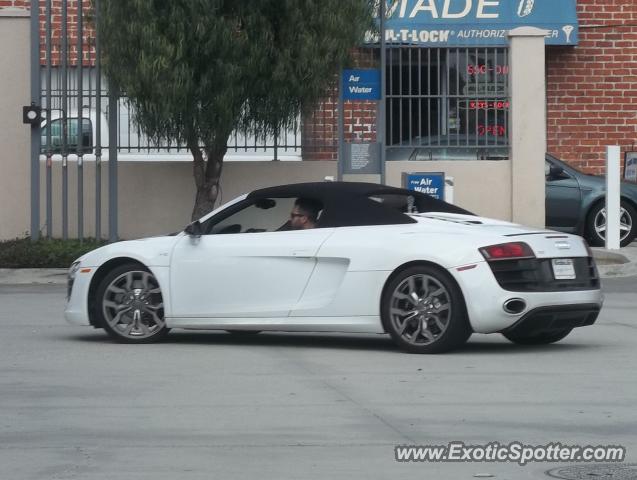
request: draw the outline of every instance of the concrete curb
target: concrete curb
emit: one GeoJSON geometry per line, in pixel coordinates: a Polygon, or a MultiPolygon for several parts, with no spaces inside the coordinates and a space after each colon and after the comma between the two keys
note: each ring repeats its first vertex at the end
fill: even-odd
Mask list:
{"type": "Polygon", "coordinates": [[[599,273],[602,278],[626,277],[631,276],[637,276],[637,245],[633,242],[630,246],[625,247],[618,251],[610,251],[603,248],[592,248],[594,257],[596,261],[599,273]]]}
{"type": "Polygon", "coordinates": [[[0,285],[23,285],[34,284],[38,285],[47,284],[64,285],[66,282],[67,269],[0,269],[0,285]]]}

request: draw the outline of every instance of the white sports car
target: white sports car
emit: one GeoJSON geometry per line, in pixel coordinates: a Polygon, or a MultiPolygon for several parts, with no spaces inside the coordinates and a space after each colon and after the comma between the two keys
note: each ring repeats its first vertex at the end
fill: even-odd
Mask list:
{"type": "Polygon", "coordinates": [[[279,186],[255,191],[231,201],[174,235],[114,243],[90,252],[72,264],[68,279],[68,303],[64,314],[70,323],[101,328],[118,340],[126,342],[148,342],[161,339],[172,328],[226,330],[235,333],[274,331],[388,333],[403,350],[420,353],[444,352],[462,345],[472,333],[501,333],[516,344],[547,344],[561,340],[575,327],[594,324],[602,305],[600,282],[590,249],[580,237],[475,216],[460,208],[413,191],[373,184],[324,182],[279,186]]]}

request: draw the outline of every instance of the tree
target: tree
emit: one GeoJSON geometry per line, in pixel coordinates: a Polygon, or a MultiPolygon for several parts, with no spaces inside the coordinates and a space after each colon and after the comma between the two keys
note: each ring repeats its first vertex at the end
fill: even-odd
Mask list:
{"type": "Polygon", "coordinates": [[[101,0],[98,4],[99,11],[98,24],[105,72],[111,86],[127,95],[136,113],[135,122],[153,140],[168,140],[185,144],[192,154],[196,195],[192,218],[196,219],[212,210],[218,193],[227,140],[233,130],[243,129],[261,138],[288,127],[298,116],[304,107],[310,106],[322,96],[341,66],[345,63],[352,48],[362,43],[366,32],[373,26],[373,0],[101,0]]]}

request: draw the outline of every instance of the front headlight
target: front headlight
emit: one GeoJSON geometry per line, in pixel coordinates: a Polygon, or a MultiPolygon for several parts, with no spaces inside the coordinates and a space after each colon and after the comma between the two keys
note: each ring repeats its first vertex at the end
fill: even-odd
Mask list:
{"type": "Polygon", "coordinates": [[[74,262],[73,262],[69,269],[68,273],[68,277],[70,280],[74,280],[76,275],[80,268],[81,262],[82,261],[76,261],[74,262]]]}
{"type": "Polygon", "coordinates": [[[77,274],[80,269],[81,261],[74,261],[69,269],[67,276],[67,302],[70,298],[75,278],[77,274]]]}

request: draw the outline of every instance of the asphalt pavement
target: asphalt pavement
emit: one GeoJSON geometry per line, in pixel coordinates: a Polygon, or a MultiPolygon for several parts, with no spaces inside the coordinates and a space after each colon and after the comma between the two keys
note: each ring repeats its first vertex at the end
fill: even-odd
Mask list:
{"type": "Polygon", "coordinates": [[[394,458],[395,445],[434,445],[457,441],[476,444],[521,442],[536,445],[560,442],[565,445],[625,445],[628,463],[637,461],[637,387],[633,373],[637,364],[636,277],[604,279],[606,303],[597,325],[578,329],[557,345],[538,347],[515,346],[498,335],[474,335],[461,351],[432,357],[399,353],[387,336],[267,333],[249,337],[209,332],[172,332],[164,344],[124,345],[111,342],[102,331],[67,325],[62,316],[65,292],[62,285],[0,285],[0,480],[97,479],[223,479],[432,478],[438,480],[485,478],[517,480],[547,478],[546,470],[571,466],[563,463],[533,463],[523,467],[513,463],[397,463],[394,458]]]}

